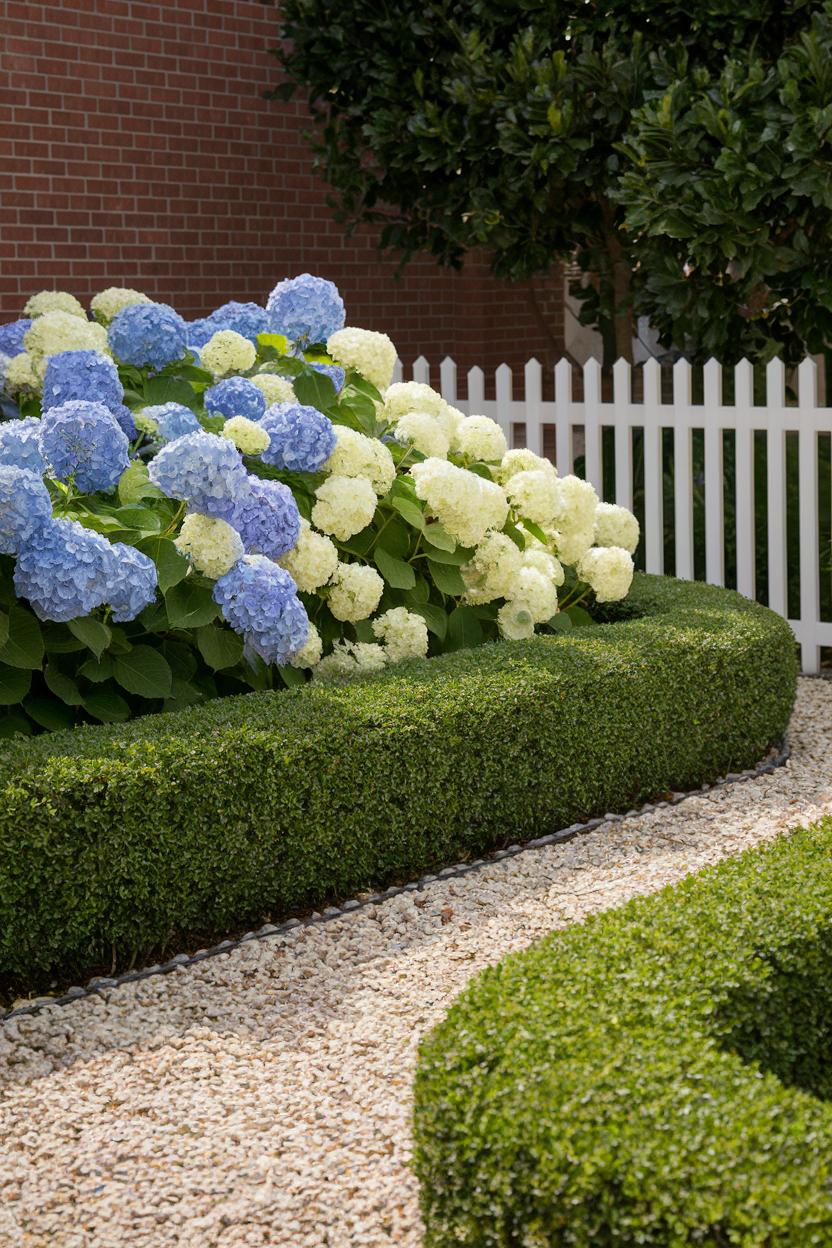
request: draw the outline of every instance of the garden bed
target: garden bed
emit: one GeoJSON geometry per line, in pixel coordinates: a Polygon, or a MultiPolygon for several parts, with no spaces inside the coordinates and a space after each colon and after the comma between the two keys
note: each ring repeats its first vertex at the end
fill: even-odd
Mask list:
{"type": "Polygon", "coordinates": [[[791,632],[781,618],[727,590],[641,576],[621,610],[622,620],[521,643],[505,643],[408,664],[345,686],[314,685],[280,693],[249,694],[123,725],[82,728],[5,746],[0,757],[0,973],[17,988],[163,951],[185,932],[213,935],[422,873],[606,810],[623,810],[666,789],[685,788],[756,762],[785,730],[794,695],[796,666],[791,632]]]}

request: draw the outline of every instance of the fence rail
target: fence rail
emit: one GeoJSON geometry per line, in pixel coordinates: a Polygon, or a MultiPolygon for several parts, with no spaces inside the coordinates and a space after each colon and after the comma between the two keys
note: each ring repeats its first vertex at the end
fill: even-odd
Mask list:
{"type": "Polygon", "coordinates": [[[640,512],[645,570],[726,585],[726,558],[731,564],[729,582],[748,598],[759,598],[789,620],[801,648],[803,670],[818,672],[822,647],[832,647],[832,613],[825,601],[829,596],[826,542],[830,527],[832,409],[819,404],[817,366],[810,358],[799,364],[787,394],[785,366],[775,358],[765,368],[764,386],[748,360],[729,370],[712,360],[696,371],[683,359],[672,367],[672,391],[664,388],[661,366],[653,359],[634,371],[624,360],[613,366],[611,387],[603,385],[599,362],[590,360],[582,369],[582,399],[574,399],[576,371],[566,359],[554,366],[553,400],[543,400],[544,369],[533,359],[525,365],[521,385],[506,364],[497,368],[486,400],[486,376],[480,367],[467,371],[463,398],[455,363],[447,358],[435,370],[422,356],[412,365],[411,379],[436,385],[446,399],[465,412],[489,415],[500,424],[512,445],[524,445],[553,459],[561,474],[578,469],[605,498],[640,512]],[[633,378],[638,375],[640,400],[633,400],[633,378]],[[733,401],[723,399],[723,385],[733,401]]]}

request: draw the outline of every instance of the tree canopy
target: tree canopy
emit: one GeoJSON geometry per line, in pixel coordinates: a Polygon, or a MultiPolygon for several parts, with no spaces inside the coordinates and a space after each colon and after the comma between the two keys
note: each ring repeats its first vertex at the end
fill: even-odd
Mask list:
{"type": "Polygon", "coordinates": [[[426,250],[444,264],[459,265],[470,248],[488,248],[496,275],[524,280],[565,259],[578,260],[583,319],[602,328],[607,356],[629,353],[633,315],[647,315],[665,343],[695,356],[795,358],[825,346],[832,326],[832,0],[701,0],[697,5],[647,0],[396,0],[340,0],[281,0],[281,43],[275,50],[287,76],[278,93],[304,92],[317,127],[311,137],[341,220],[376,224],[381,243],[405,258],[426,250]]]}

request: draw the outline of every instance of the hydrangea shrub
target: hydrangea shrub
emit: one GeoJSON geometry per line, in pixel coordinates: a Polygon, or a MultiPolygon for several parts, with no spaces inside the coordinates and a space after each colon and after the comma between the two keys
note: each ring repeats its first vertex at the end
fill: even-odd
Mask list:
{"type": "Polygon", "coordinates": [[[278,283],[264,306],[231,302],[196,323],[132,290],[111,288],[92,299],[91,317],[64,292],[42,292],[27,303],[24,319],[0,330],[6,405],[14,400],[18,417],[0,425],[0,730],[5,735],[181,707],[227,693],[349,677],[429,655],[588,623],[595,605],[627,596],[639,526],[629,511],[600,502],[592,486],[527,450],[510,450],[501,427],[484,415],[464,415],[423,383],[393,383],[396,349],[386,335],[349,327],[339,290],[325,279],[304,274],[278,283]]]}

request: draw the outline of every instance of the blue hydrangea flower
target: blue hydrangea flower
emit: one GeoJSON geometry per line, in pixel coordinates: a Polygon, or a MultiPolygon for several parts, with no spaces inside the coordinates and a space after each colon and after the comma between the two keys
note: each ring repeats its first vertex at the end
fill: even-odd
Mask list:
{"type": "Polygon", "coordinates": [[[210,318],[202,318],[186,323],[187,347],[194,352],[198,352],[210,339],[217,330],[217,326],[210,318]]]}
{"type": "Polygon", "coordinates": [[[26,318],[0,325],[0,357],[5,357],[7,360],[25,351],[24,340],[25,334],[31,326],[32,321],[26,318]]]}
{"type": "Polygon", "coordinates": [[[128,439],[132,441],[138,434],[132,411],[125,405],[121,404],[112,409],[114,416],[122,431],[128,439]]]}
{"type": "Polygon", "coordinates": [[[13,464],[0,464],[0,554],[16,554],[31,542],[52,523],[52,503],[47,489],[39,475],[13,464]]]}
{"type": "Polygon", "coordinates": [[[19,550],[14,575],[14,584],[18,596],[27,600],[38,617],[43,620],[64,622],[86,615],[109,600],[110,594],[115,592],[120,578],[119,561],[113,547],[103,536],[72,520],[57,519],[41,529],[19,550]]]}
{"type": "Polygon", "coordinates": [[[122,543],[112,543],[112,549],[117,559],[117,581],[109,588],[107,601],[112,609],[112,617],[115,622],[129,621],[137,617],[141,611],[155,600],[157,584],[157,568],[150,558],[133,547],[122,543]]]}
{"type": "Polygon", "coordinates": [[[250,340],[256,346],[257,335],[268,330],[268,320],[266,310],[254,302],[243,303],[231,301],[214,310],[207,319],[214,325],[214,329],[231,329],[250,340]]]}
{"type": "Polygon", "coordinates": [[[44,377],[42,407],[44,412],[67,401],[86,400],[101,403],[114,412],[123,405],[124,392],[115,364],[100,352],[93,350],[78,350],[57,353],[48,359],[44,377]]]}
{"type": "Polygon", "coordinates": [[[242,416],[257,422],[265,413],[266,403],[263,393],[249,380],[235,376],[220,381],[205,391],[204,400],[206,411],[211,415],[221,415],[227,419],[237,416],[242,416]]]}
{"type": "Polygon", "coordinates": [[[113,352],[122,362],[140,367],[148,367],[159,370],[183,356],[187,347],[185,322],[174,309],[164,304],[150,303],[132,305],[122,309],[113,319],[108,330],[108,341],[113,352]]]}
{"type": "Polygon", "coordinates": [[[285,664],[305,643],[308,633],[308,616],[297,595],[295,584],[290,575],[269,559],[256,555],[249,555],[238,561],[233,568],[215,583],[213,595],[229,625],[245,638],[248,649],[254,651],[267,663],[285,664]]]}
{"type": "Polygon", "coordinates": [[[336,392],[339,393],[344,386],[346,375],[345,369],[337,365],[316,362],[312,362],[308,364],[312,369],[328,377],[332,382],[336,392]]]}
{"type": "Polygon", "coordinates": [[[40,418],[28,417],[4,422],[0,425],[0,464],[14,465],[42,476],[47,469],[40,448],[39,439],[41,423],[40,418]]]}
{"type": "Polygon", "coordinates": [[[236,498],[228,513],[222,517],[238,531],[247,552],[261,554],[275,560],[296,546],[300,533],[300,514],[292,491],[283,483],[249,476],[247,486],[236,498]]]}
{"type": "Polygon", "coordinates": [[[292,471],[317,472],[329,457],[336,445],[336,436],[334,427],[329,419],[315,408],[295,403],[273,404],[259,422],[270,435],[270,445],[261,457],[265,463],[292,471]]]}
{"type": "Polygon", "coordinates": [[[111,411],[101,403],[76,400],[49,409],[40,420],[40,449],[54,478],[65,482],[73,477],[77,489],[83,493],[112,490],[129,463],[129,442],[111,411]]]}
{"type": "Polygon", "coordinates": [[[163,441],[168,442],[173,441],[190,433],[200,431],[202,427],[198,419],[192,410],[184,405],[174,402],[170,402],[162,405],[154,405],[143,408],[140,414],[144,417],[148,417],[156,423],[158,436],[163,441]]]}
{"type": "Polygon", "coordinates": [[[222,512],[246,488],[248,477],[241,455],[230,440],[201,430],[167,443],[149,464],[149,478],[169,497],[187,501],[192,509],[217,518],[225,518],[222,512]]]}
{"type": "Polygon", "coordinates": [[[345,310],[343,301],[334,283],[305,272],[297,277],[279,282],[270,295],[267,304],[268,323],[271,330],[283,334],[290,339],[312,342],[325,342],[330,335],[343,328],[345,324],[345,310]]]}

